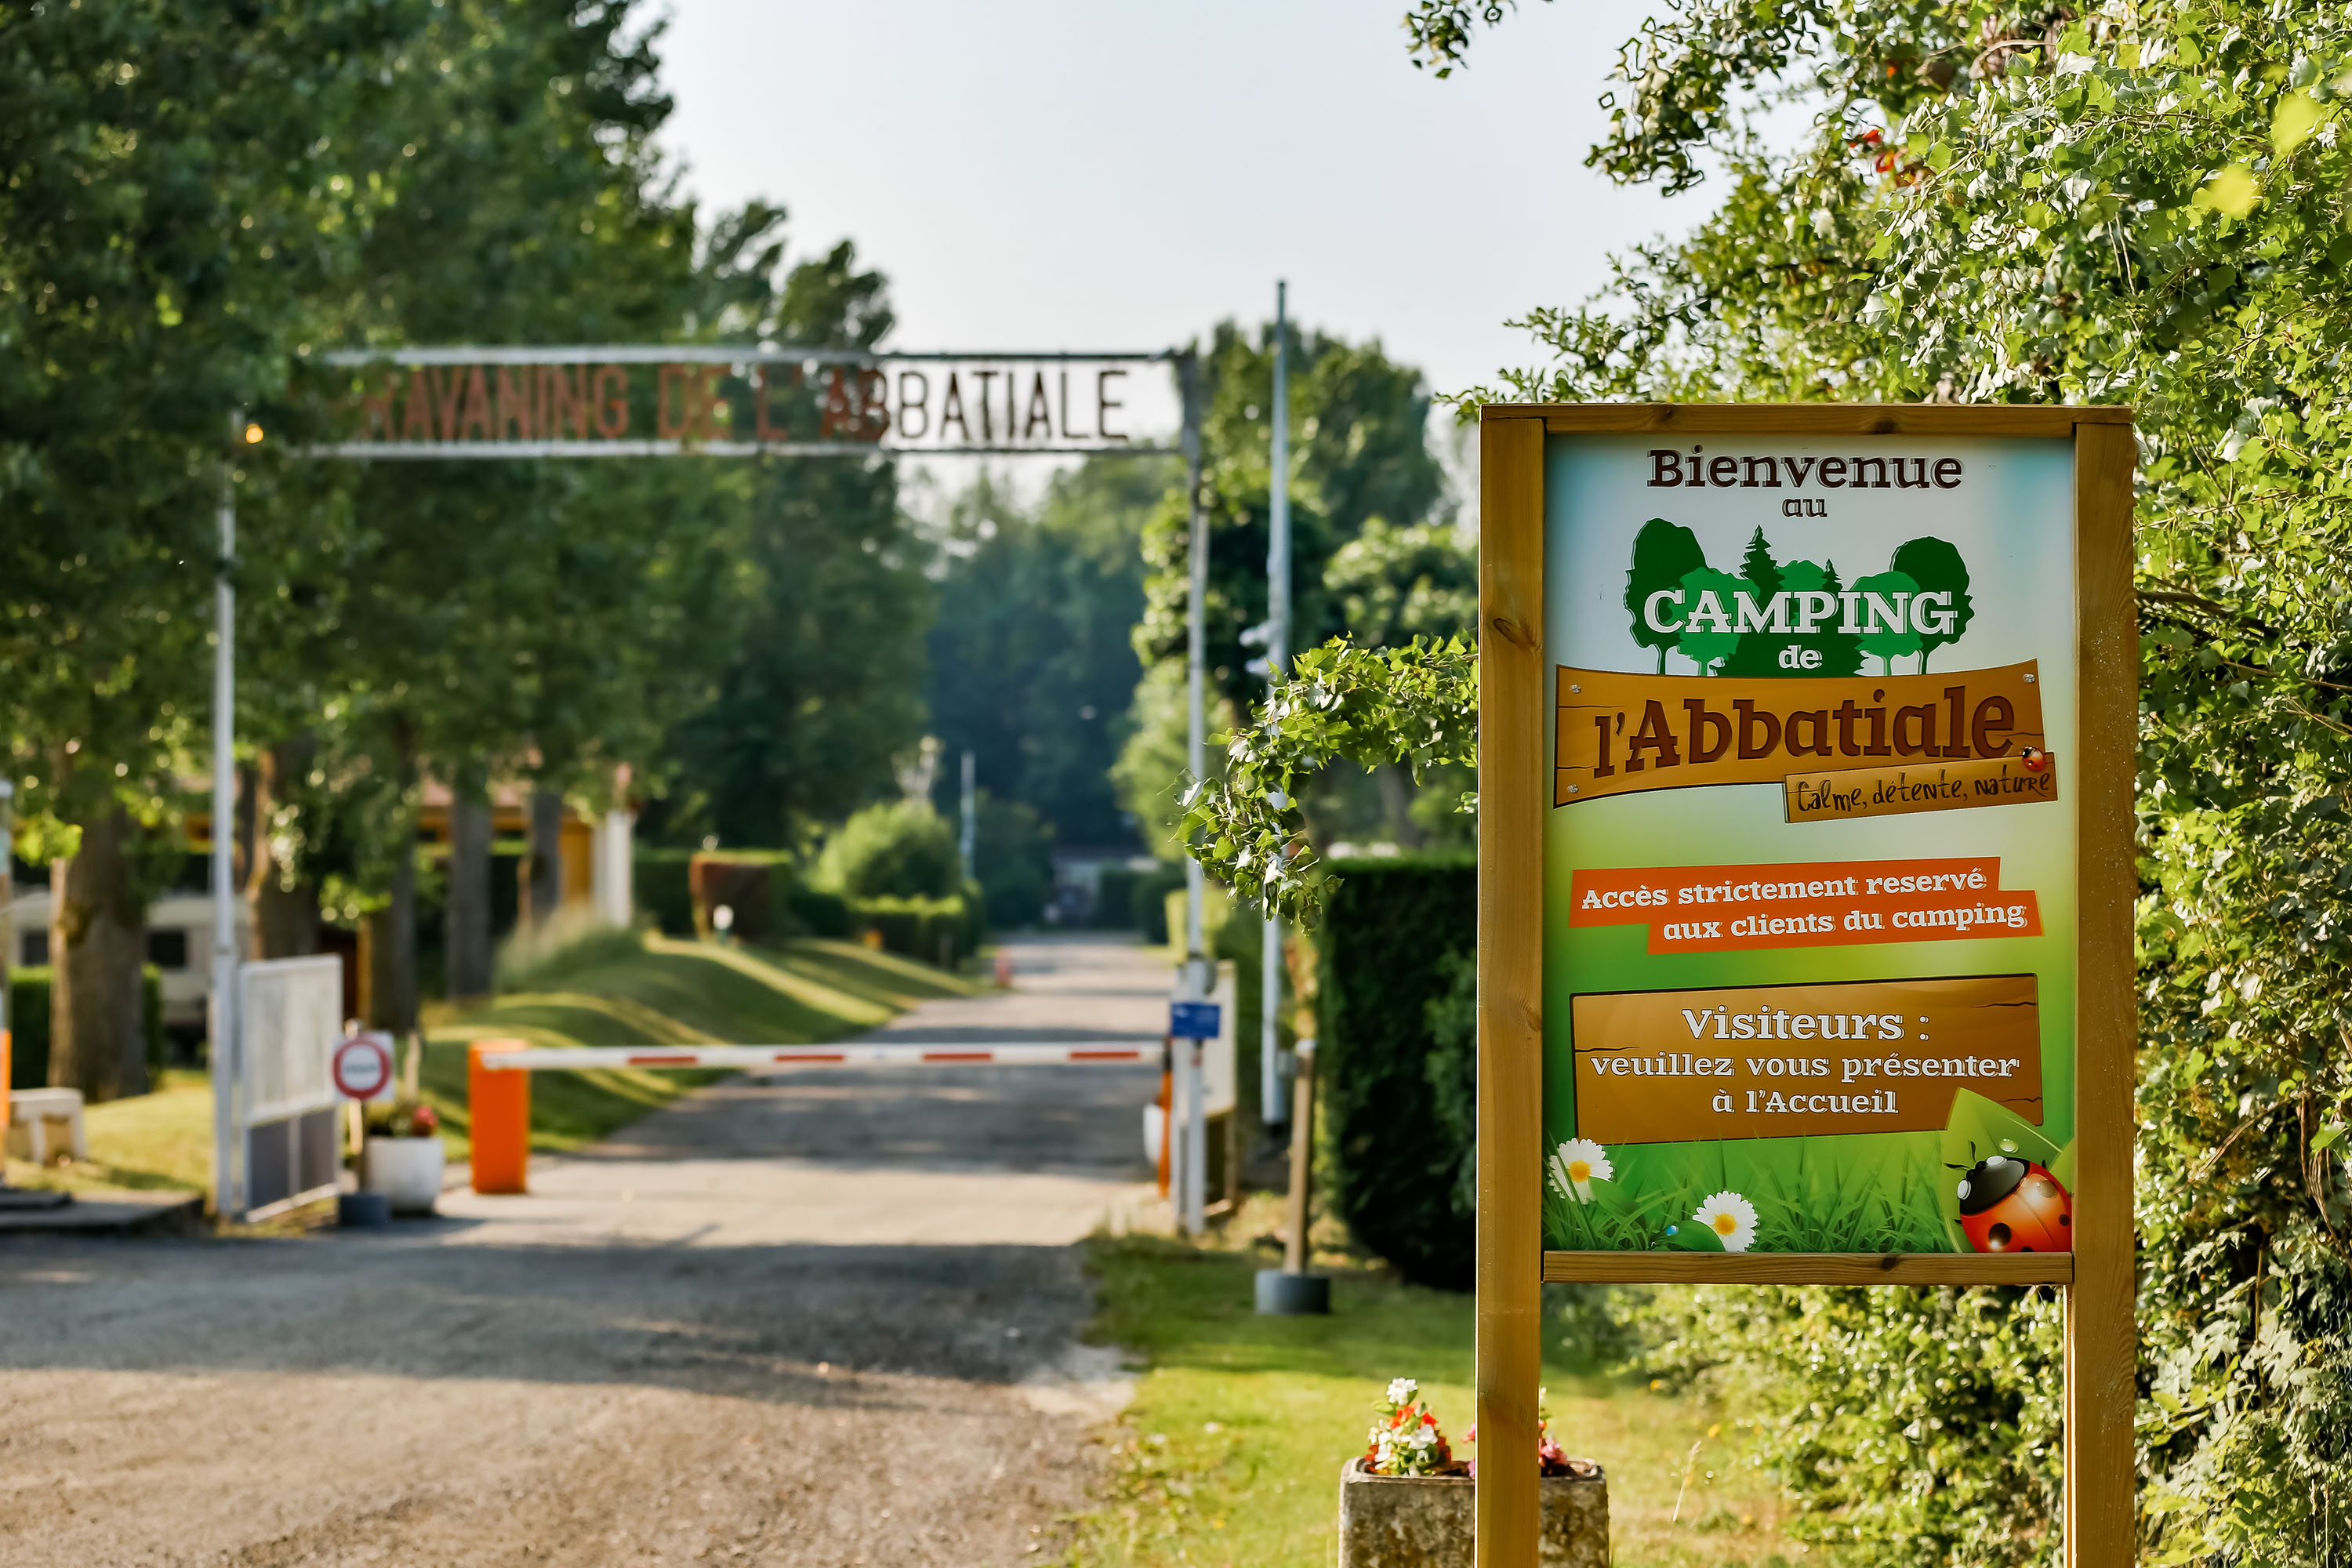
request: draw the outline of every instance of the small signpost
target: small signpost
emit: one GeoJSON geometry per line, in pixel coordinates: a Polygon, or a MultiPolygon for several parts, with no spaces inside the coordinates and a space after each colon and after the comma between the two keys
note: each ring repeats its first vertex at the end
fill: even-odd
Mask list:
{"type": "Polygon", "coordinates": [[[1199,1001],[1175,1001],[1171,1004],[1170,1037],[1173,1038],[1198,1041],[1214,1039],[1219,1033],[1221,1007],[1217,1003],[1199,1001]]]}
{"type": "Polygon", "coordinates": [[[1542,1280],[2054,1285],[2066,1299],[2064,1552],[2077,1568],[2133,1558],[2133,793],[2137,641],[2130,574],[2133,440],[2127,410],[2103,407],[1488,405],[1482,427],[1477,1410],[1482,1444],[1476,1549],[1481,1568],[1531,1568],[1536,1559],[1536,1414],[1542,1280]]]}
{"type": "Polygon", "coordinates": [[[393,1081],[394,1065],[391,1052],[383,1035],[372,1032],[350,1037],[339,1043],[332,1056],[332,1078],[339,1093],[353,1102],[364,1102],[387,1093],[393,1081]]]}

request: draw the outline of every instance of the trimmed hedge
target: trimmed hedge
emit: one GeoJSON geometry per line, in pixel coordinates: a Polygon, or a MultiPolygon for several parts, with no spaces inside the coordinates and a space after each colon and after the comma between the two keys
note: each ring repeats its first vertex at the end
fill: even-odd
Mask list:
{"type": "MultiPolygon", "coordinates": [[[[47,1087],[51,1042],[51,993],[53,970],[47,966],[12,968],[9,973],[8,1022],[11,1033],[9,1076],[11,1089],[47,1087]]],[[[160,1071],[169,1060],[163,1026],[160,970],[152,964],[142,965],[142,1017],[146,1057],[151,1072],[160,1071]]]]}
{"type": "Polygon", "coordinates": [[[632,889],[635,908],[651,917],[661,933],[677,939],[695,934],[694,909],[688,869],[695,852],[685,849],[640,847],[633,852],[632,889]]]}
{"type": "Polygon", "coordinates": [[[1457,1203],[1461,1171],[1473,1151],[1464,1148],[1454,1119],[1432,1114],[1436,1080],[1459,1078],[1459,1064],[1441,1058],[1431,1029],[1431,1007],[1454,989],[1453,955],[1473,949],[1475,937],[1475,867],[1471,857],[1372,858],[1340,861],[1319,936],[1318,1079],[1332,1205],[1360,1241],[1415,1282],[1460,1290],[1474,1283],[1474,1216],[1457,1203]]]}
{"type": "Polygon", "coordinates": [[[809,886],[790,852],[764,850],[703,851],[654,848],[636,851],[634,867],[635,903],[654,917],[663,933],[676,937],[709,936],[712,908],[724,903],[733,910],[732,938],[754,943],[806,936],[854,941],[863,931],[877,931],[886,950],[936,964],[944,935],[957,962],[977,952],[985,923],[977,886],[946,898],[854,898],[809,886]]]}
{"type": "Polygon", "coordinates": [[[1166,896],[1185,887],[1185,873],[1181,866],[1162,866],[1145,872],[1133,872],[1121,868],[1105,870],[1096,924],[1111,929],[1132,929],[1139,931],[1145,945],[1165,945],[1169,939],[1166,896]],[[1124,897],[1125,907],[1110,907],[1115,897],[1124,897]]]}
{"type": "Polygon", "coordinates": [[[860,928],[877,931],[886,951],[934,964],[940,963],[944,944],[950,966],[977,951],[982,930],[982,902],[972,887],[965,894],[940,899],[877,897],[850,900],[849,907],[860,928]]]}

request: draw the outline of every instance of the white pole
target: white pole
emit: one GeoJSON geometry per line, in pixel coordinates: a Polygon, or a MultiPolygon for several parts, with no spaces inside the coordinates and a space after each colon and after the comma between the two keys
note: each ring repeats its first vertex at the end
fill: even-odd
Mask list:
{"type": "Polygon", "coordinates": [[[216,635],[214,679],[211,871],[214,924],[211,972],[211,1071],[214,1093],[215,1213],[221,1219],[241,1219],[245,1208],[244,1174],[237,1147],[236,1106],[241,1090],[235,1000],[237,963],[232,855],[236,784],[234,773],[234,591],[230,574],[236,549],[233,465],[245,431],[242,413],[233,409],[228,421],[229,447],[222,467],[217,519],[219,560],[215,582],[216,635]]]}
{"type": "MultiPolygon", "coordinates": [[[[1183,444],[1187,465],[1187,492],[1190,521],[1188,617],[1188,770],[1195,787],[1205,778],[1205,601],[1208,586],[1208,526],[1201,498],[1202,460],[1200,408],[1201,393],[1196,360],[1189,353],[1183,362],[1184,418],[1183,444]]],[[[1188,960],[1204,957],[1203,904],[1204,893],[1203,871],[1199,860],[1186,857],[1186,952],[1188,960]]]]}
{"type": "Polygon", "coordinates": [[[10,1031],[8,1004],[11,989],[10,970],[17,950],[13,917],[13,817],[15,787],[12,781],[0,778],[0,1193],[7,1189],[5,1170],[5,1142],[10,1121],[9,1100],[13,1058],[13,1037],[10,1031]]]}
{"type": "Polygon", "coordinates": [[[976,833],[977,829],[975,754],[971,749],[962,751],[961,768],[961,825],[960,851],[963,877],[968,880],[975,879],[976,833]]]}
{"type": "MultiPolygon", "coordinates": [[[[1272,478],[1269,539],[1266,662],[1269,692],[1286,672],[1292,569],[1288,483],[1288,379],[1286,352],[1286,282],[1278,280],[1272,403],[1272,478]]],[[[1269,900],[1262,935],[1260,1021],[1261,1094],[1262,1123],[1277,1126],[1288,1119],[1279,1057],[1278,1022],[1284,981],[1282,921],[1269,900]]]]}
{"type": "Polygon", "coordinates": [[[1181,1191],[1182,1228],[1187,1235],[1199,1236],[1205,1230],[1205,1176],[1207,1147],[1205,1120],[1203,1068],[1203,1041],[1190,1039],[1181,1042],[1181,1097],[1184,1104],[1183,1131],[1183,1180],[1181,1191]]]}

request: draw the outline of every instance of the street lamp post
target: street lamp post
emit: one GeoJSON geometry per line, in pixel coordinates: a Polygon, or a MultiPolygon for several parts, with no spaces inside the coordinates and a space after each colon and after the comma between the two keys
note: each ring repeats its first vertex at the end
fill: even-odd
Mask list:
{"type": "MultiPolygon", "coordinates": [[[[1269,695],[1286,671],[1291,581],[1291,552],[1288,480],[1288,382],[1286,351],[1286,282],[1278,280],[1272,402],[1271,492],[1265,662],[1269,695]]],[[[1264,1125],[1277,1126],[1287,1119],[1282,1083],[1278,1025],[1284,974],[1282,921],[1269,899],[1266,903],[1262,938],[1260,1002],[1261,1110],[1264,1125]]]]}

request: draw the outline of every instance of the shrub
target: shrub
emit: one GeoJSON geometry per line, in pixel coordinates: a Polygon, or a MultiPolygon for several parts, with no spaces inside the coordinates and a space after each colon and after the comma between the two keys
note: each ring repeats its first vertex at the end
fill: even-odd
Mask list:
{"type": "Polygon", "coordinates": [[[819,858],[814,880],[821,887],[856,898],[948,898],[958,893],[961,872],[955,830],[925,802],[901,801],[867,807],[851,816],[827,841],[819,858]]]}
{"type": "Polygon", "coordinates": [[[1433,1112],[1431,1005],[1451,994],[1458,970],[1447,962],[1475,940],[1475,870],[1466,857],[1352,859],[1339,866],[1319,935],[1318,1091],[1328,1122],[1328,1154],[1333,1205],[1360,1241],[1415,1281],[1455,1289],[1472,1283],[1475,1235],[1466,1205],[1459,1206],[1461,1170],[1469,1155],[1458,1131],[1433,1112]]]}
{"type": "Polygon", "coordinates": [[[1000,929],[1038,924],[1055,892],[1052,850],[1054,831],[1027,803],[999,799],[982,791],[978,800],[973,872],[982,890],[988,924],[1000,929]]]}
{"type": "Polygon", "coordinates": [[[940,963],[944,942],[950,965],[976,952],[982,927],[976,888],[946,899],[880,897],[852,901],[848,908],[861,927],[878,931],[885,950],[931,963],[940,963]]]}
{"type": "MultiPolygon", "coordinates": [[[[1182,867],[1161,865],[1147,872],[1132,873],[1120,868],[1116,875],[1127,879],[1124,906],[1114,910],[1110,918],[1097,923],[1137,930],[1147,945],[1165,945],[1168,942],[1167,895],[1181,890],[1186,879],[1182,867]]],[[[1113,872],[1106,871],[1098,911],[1109,901],[1113,886],[1113,872]]]]}
{"type": "Polygon", "coordinates": [[[844,940],[855,937],[859,925],[851,900],[838,893],[811,887],[796,879],[784,889],[783,900],[786,929],[794,934],[844,940]]]}
{"type": "MultiPolygon", "coordinates": [[[[9,994],[6,1017],[11,1033],[9,1086],[12,1089],[47,1087],[51,1042],[51,994],[54,970],[47,966],[13,967],[8,973],[9,994]]],[[[150,963],[142,970],[142,1026],[145,1055],[151,1072],[161,1070],[168,1062],[168,1043],[163,1026],[161,972],[150,963]]]]}
{"type": "Polygon", "coordinates": [[[664,935],[681,938],[695,935],[696,926],[688,868],[696,852],[671,848],[639,848],[634,852],[632,876],[634,903],[664,935]]]}

